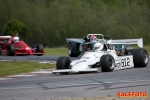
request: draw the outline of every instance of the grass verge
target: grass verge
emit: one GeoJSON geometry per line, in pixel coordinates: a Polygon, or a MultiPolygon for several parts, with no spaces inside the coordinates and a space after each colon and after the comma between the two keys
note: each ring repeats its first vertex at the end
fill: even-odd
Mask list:
{"type": "Polygon", "coordinates": [[[150,45],[145,45],[144,47],[147,51],[150,56],[150,45]]]}
{"type": "Polygon", "coordinates": [[[46,55],[68,55],[68,48],[63,47],[59,47],[57,48],[44,48],[45,54],[46,55]]]}
{"type": "Polygon", "coordinates": [[[12,62],[7,61],[3,62],[0,62],[0,66],[1,64],[0,69],[0,77],[5,76],[24,73],[35,71],[42,69],[50,69],[55,68],[55,64],[47,64],[49,63],[43,64],[44,63],[41,64],[37,62],[22,61],[16,61],[12,62]]]}
{"type": "MultiPolygon", "coordinates": [[[[150,45],[144,45],[143,48],[145,48],[150,56],[150,45]]],[[[135,49],[140,47],[137,46],[130,46],[135,49]]]]}

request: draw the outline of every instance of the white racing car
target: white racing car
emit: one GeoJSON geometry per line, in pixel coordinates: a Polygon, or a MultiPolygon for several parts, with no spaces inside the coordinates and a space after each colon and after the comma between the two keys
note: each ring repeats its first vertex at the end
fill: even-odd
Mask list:
{"type": "Polygon", "coordinates": [[[95,44],[92,50],[90,51],[85,52],[83,56],[80,59],[72,61],[71,62],[70,58],[65,56],[61,57],[58,58],[56,64],[56,70],[52,71],[53,74],[59,73],[62,74],[76,73],[91,72],[97,72],[100,70],[103,72],[109,72],[115,70],[130,68],[137,67],[146,67],[149,61],[149,56],[147,52],[143,47],[143,42],[142,38],[140,39],[131,39],[113,40],[109,40],[104,43],[99,42],[95,44]],[[135,49],[128,49],[124,48],[120,51],[116,51],[113,47],[115,46],[113,45],[126,45],[126,44],[130,45],[131,44],[136,44],[141,48],[135,49]]]}

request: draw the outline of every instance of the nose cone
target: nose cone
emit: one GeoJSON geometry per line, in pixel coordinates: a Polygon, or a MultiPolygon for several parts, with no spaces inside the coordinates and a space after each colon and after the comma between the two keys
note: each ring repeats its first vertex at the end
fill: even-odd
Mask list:
{"type": "Polygon", "coordinates": [[[73,65],[72,69],[71,67],[71,72],[76,73],[82,72],[83,71],[87,69],[88,67],[87,62],[84,62],[80,63],[73,65]]]}

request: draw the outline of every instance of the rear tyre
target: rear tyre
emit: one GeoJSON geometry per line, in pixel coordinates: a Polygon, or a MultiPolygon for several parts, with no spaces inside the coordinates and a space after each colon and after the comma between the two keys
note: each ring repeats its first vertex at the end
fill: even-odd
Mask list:
{"type": "Polygon", "coordinates": [[[8,45],[7,54],[9,56],[14,56],[15,50],[15,49],[14,45],[8,45]]]}
{"type": "Polygon", "coordinates": [[[44,48],[42,44],[38,44],[36,45],[37,51],[37,52],[41,52],[43,49],[44,48]]]}
{"type": "Polygon", "coordinates": [[[109,55],[103,55],[100,60],[101,71],[104,72],[110,72],[114,70],[115,65],[115,61],[113,57],[114,56],[112,56],[108,54],[109,55]]]}
{"type": "Polygon", "coordinates": [[[132,51],[133,57],[134,66],[135,68],[138,67],[146,67],[149,61],[149,57],[147,51],[143,48],[139,48],[141,49],[135,49],[132,51]]]}
{"type": "MultiPolygon", "coordinates": [[[[70,69],[70,65],[71,61],[69,57],[60,57],[57,59],[56,66],[57,70],[66,69],[70,69]]],[[[68,74],[70,72],[66,72],[64,73],[59,73],[62,74],[68,74]]]]}
{"type": "Polygon", "coordinates": [[[78,52],[73,52],[72,44],[70,42],[68,45],[68,55],[71,57],[78,57],[79,56],[78,52]]]}

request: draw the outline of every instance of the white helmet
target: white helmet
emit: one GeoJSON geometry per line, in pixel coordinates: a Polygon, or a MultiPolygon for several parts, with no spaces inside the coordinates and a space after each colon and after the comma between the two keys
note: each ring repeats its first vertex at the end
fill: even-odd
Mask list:
{"type": "Polygon", "coordinates": [[[95,43],[93,49],[93,51],[99,51],[103,49],[104,47],[105,46],[101,43],[95,43]]]}
{"type": "Polygon", "coordinates": [[[13,39],[13,40],[15,43],[19,41],[19,37],[17,36],[16,35],[13,39]]]}
{"type": "Polygon", "coordinates": [[[97,41],[97,37],[93,35],[90,37],[90,41],[93,41],[91,42],[96,41],[97,41]]]}

